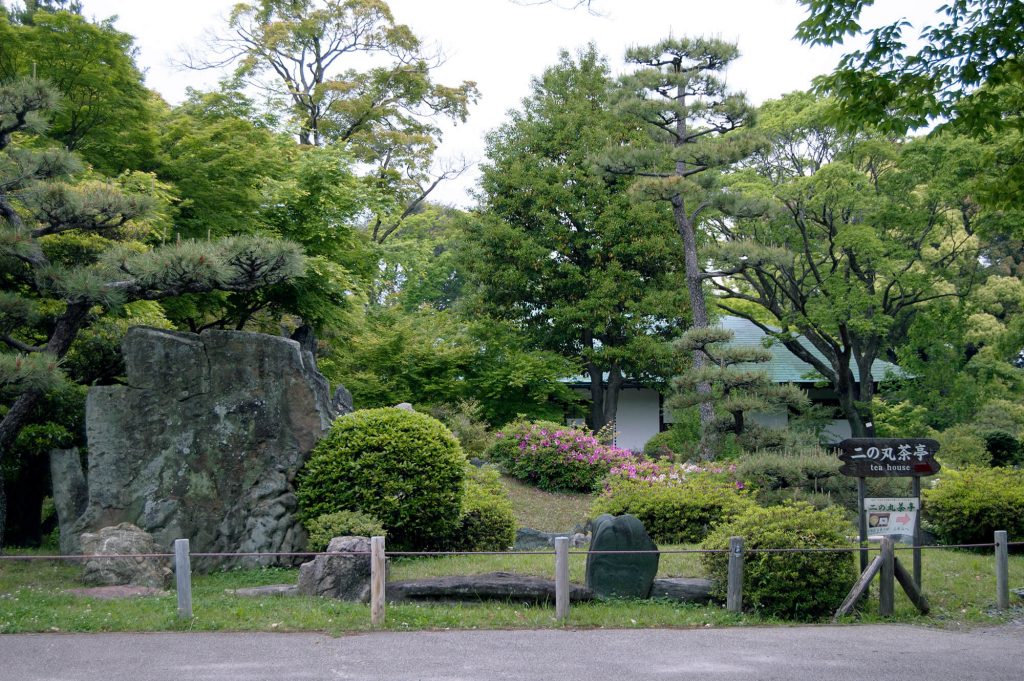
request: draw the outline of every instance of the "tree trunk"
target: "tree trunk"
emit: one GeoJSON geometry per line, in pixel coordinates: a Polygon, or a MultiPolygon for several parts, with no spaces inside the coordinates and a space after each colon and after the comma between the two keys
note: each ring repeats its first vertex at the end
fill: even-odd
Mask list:
{"type": "MultiPolygon", "coordinates": [[[[678,232],[683,242],[685,271],[687,286],[693,321],[692,328],[707,328],[710,324],[703,292],[703,276],[698,261],[695,230],[693,224],[686,213],[685,206],[681,197],[677,195],[672,201],[674,216],[678,232]]],[[[714,454],[711,439],[714,420],[714,408],[710,401],[700,402],[701,437],[700,448],[700,457],[705,460],[714,459],[714,454]]],[[[695,349],[693,355],[693,364],[695,369],[699,370],[707,360],[705,353],[699,349],[695,349]]],[[[710,383],[704,382],[697,386],[697,394],[708,395],[712,392],[710,383]]]]}
{"type": "Polygon", "coordinates": [[[615,423],[617,416],[617,404],[624,378],[618,366],[614,364],[609,370],[609,377],[605,388],[604,409],[604,425],[611,423],[615,423]]]}
{"type": "Polygon", "coordinates": [[[855,386],[852,381],[841,379],[834,385],[837,394],[841,409],[850,426],[851,436],[857,438],[873,436],[873,427],[868,427],[857,407],[858,397],[855,386]]]}
{"type": "MultiPolygon", "coordinates": [[[[62,358],[67,352],[71,344],[84,324],[90,307],[87,302],[68,303],[64,312],[58,318],[45,350],[58,359],[62,358]]],[[[0,422],[0,467],[4,462],[10,447],[27,421],[43,393],[36,390],[29,390],[19,396],[0,422]]],[[[4,529],[6,522],[6,498],[0,485],[0,547],[4,546],[4,529]]]]}

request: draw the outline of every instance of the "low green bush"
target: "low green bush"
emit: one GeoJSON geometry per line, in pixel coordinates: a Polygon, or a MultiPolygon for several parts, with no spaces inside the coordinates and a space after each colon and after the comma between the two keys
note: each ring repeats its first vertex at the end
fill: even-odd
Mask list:
{"type": "MultiPolygon", "coordinates": [[[[857,577],[853,552],[781,552],[777,553],[746,553],[744,560],[743,593],[744,607],[765,616],[806,621],[832,614],[846,597],[857,577]]],[[[765,508],[752,505],[732,521],[716,527],[702,544],[702,549],[727,550],[730,536],[738,536],[744,538],[744,549],[825,548],[850,546],[847,537],[856,531],[838,507],[818,510],[803,501],[765,508]]],[[[724,553],[701,554],[708,577],[714,580],[713,594],[724,600],[728,581],[728,555],[724,553]]]]}
{"type": "MultiPolygon", "coordinates": [[[[856,478],[845,476],[839,473],[841,463],[836,454],[816,446],[778,452],[756,452],[746,454],[736,460],[736,476],[750,486],[759,504],[767,506],[777,505],[790,501],[805,501],[818,508],[834,505],[841,506],[855,518],[857,503],[856,478]]],[[[868,478],[868,497],[897,497],[906,495],[909,488],[907,483],[899,478],[868,478]]]]}
{"type": "Polygon", "coordinates": [[[937,457],[944,466],[955,468],[963,468],[971,466],[990,466],[992,462],[992,456],[988,450],[985,439],[971,424],[957,424],[934,436],[940,446],[937,457]]]}
{"type": "Polygon", "coordinates": [[[547,491],[591,492],[599,489],[603,480],[613,468],[637,460],[631,452],[600,443],[596,437],[584,431],[555,423],[543,421],[532,423],[520,421],[508,425],[496,434],[496,440],[487,453],[490,460],[500,465],[511,475],[547,491]]]}
{"type": "Polygon", "coordinates": [[[681,429],[672,428],[660,432],[651,437],[645,445],[643,452],[645,456],[651,459],[680,460],[695,451],[698,442],[686,440],[686,435],[681,429]]]}
{"type": "Polygon", "coordinates": [[[995,430],[983,433],[986,448],[991,458],[991,464],[995,467],[1008,467],[1019,466],[1024,460],[1024,445],[1012,433],[1002,430],[995,430]]]}
{"type": "Polygon", "coordinates": [[[613,515],[630,514],[638,518],[654,541],[662,544],[695,543],[703,540],[712,527],[733,518],[753,504],[736,482],[713,474],[693,473],[680,478],[655,481],[617,476],[611,477],[603,493],[596,497],[589,516],[594,517],[605,513],[613,515]]]}
{"type": "Polygon", "coordinates": [[[430,415],[444,423],[458,439],[463,450],[467,457],[483,457],[494,440],[494,435],[490,432],[488,423],[482,418],[482,409],[480,403],[475,400],[461,400],[455,404],[443,404],[431,406],[428,411],[430,415]]]}
{"type": "Polygon", "coordinates": [[[297,492],[300,519],[306,521],[341,510],[357,510],[378,518],[387,530],[391,548],[416,550],[431,549],[443,544],[459,524],[464,490],[465,458],[457,440],[443,424],[428,415],[396,408],[380,408],[357,411],[335,420],[329,432],[317,445],[298,477],[297,492]]]}
{"type": "Polygon", "coordinates": [[[511,500],[497,470],[488,467],[482,468],[470,467],[467,473],[465,493],[463,499],[460,525],[451,543],[452,550],[477,551],[499,551],[509,549],[515,542],[516,521],[511,500]]]}
{"type": "Polygon", "coordinates": [[[363,537],[386,536],[386,531],[382,523],[377,519],[364,513],[343,510],[332,513],[324,514],[305,522],[305,526],[309,536],[308,547],[310,551],[319,552],[326,550],[332,538],[346,536],[358,536],[363,537]]]}
{"type": "Polygon", "coordinates": [[[1011,541],[1024,541],[1024,471],[1002,468],[969,467],[961,471],[947,469],[941,471],[932,488],[923,490],[923,506],[924,518],[940,541],[949,544],[987,543],[992,541],[994,530],[1007,530],[1011,541]]]}

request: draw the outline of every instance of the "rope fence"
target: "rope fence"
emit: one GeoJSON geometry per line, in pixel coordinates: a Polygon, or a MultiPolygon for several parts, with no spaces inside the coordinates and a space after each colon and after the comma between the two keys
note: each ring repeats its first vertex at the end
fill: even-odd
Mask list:
{"type": "MultiPolygon", "coordinates": [[[[279,557],[314,558],[324,556],[348,556],[371,555],[372,551],[351,551],[323,552],[190,552],[191,558],[274,558],[279,557]]],[[[106,559],[173,558],[175,553],[145,553],[138,554],[52,555],[24,555],[0,554],[0,561],[82,561],[106,559]]],[[[527,550],[523,551],[386,551],[386,557],[479,556],[485,555],[514,556],[556,555],[554,550],[527,550]]],[[[730,549],[659,549],[650,550],[570,550],[568,555],[632,555],[655,554],[661,555],[714,554],[728,553],[730,549]]],[[[879,546],[867,546],[783,548],[745,548],[744,552],[749,554],[766,553],[854,553],[862,551],[880,551],[879,546]]],[[[1001,545],[996,542],[981,543],[914,545],[897,545],[893,550],[904,551],[919,549],[942,549],[995,548],[1001,545]]],[[[1005,543],[1009,547],[1024,547],[1024,541],[1005,543]]]]}
{"type": "MultiPolygon", "coordinates": [[[[876,562],[885,559],[886,552],[940,549],[993,549],[995,559],[997,610],[1009,608],[1008,557],[1010,547],[1024,547],[1024,541],[1009,542],[1005,531],[996,531],[993,542],[940,545],[913,545],[895,546],[891,538],[882,538],[881,545],[856,545],[832,547],[744,548],[742,537],[732,537],[728,549],[606,550],[569,550],[569,537],[555,537],[553,550],[499,551],[384,551],[384,537],[372,537],[370,551],[310,552],[190,552],[188,539],[175,540],[173,553],[108,554],[92,555],[20,555],[0,554],[0,563],[22,561],[80,561],[142,559],[174,559],[177,588],[179,617],[192,619],[191,558],[226,559],[253,558],[306,558],[350,556],[369,556],[371,571],[371,622],[376,628],[383,625],[385,613],[385,588],[386,558],[396,557],[485,556],[555,556],[555,601],[556,619],[563,622],[568,618],[570,585],[568,578],[568,560],[570,555],[646,555],[728,554],[727,610],[742,612],[743,563],[745,555],[801,553],[834,553],[881,552],[876,562]]],[[[860,582],[869,581],[872,576],[865,572],[860,582]]]]}

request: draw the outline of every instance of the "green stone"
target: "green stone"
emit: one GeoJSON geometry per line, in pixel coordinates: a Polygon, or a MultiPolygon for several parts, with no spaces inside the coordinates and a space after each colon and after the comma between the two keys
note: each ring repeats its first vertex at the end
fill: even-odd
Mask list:
{"type": "Polygon", "coordinates": [[[592,539],[586,563],[586,586],[599,598],[648,598],[658,569],[660,555],[656,553],[616,554],[594,553],[602,551],[657,551],[657,546],[651,539],[639,519],[631,515],[613,516],[606,514],[594,519],[592,527],[592,539]]]}

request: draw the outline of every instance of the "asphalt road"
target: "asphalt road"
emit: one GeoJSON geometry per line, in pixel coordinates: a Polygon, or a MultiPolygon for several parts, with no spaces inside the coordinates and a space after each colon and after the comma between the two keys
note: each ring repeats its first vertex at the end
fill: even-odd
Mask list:
{"type": "Polygon", "coordinates": [[[248,681],[327,680],[449,681],[506,679],[574,681],[685,680],[893,681],[1021,681],[1024,677],[1024,625],[1013,625],[964,633],[904,626],[791,627],[682,630],[468,631],[363,634],[334,638],[313,634],[170,633],[148,634],[57,634],[0,636],[0,679],[14,681],[248,681]]]}

